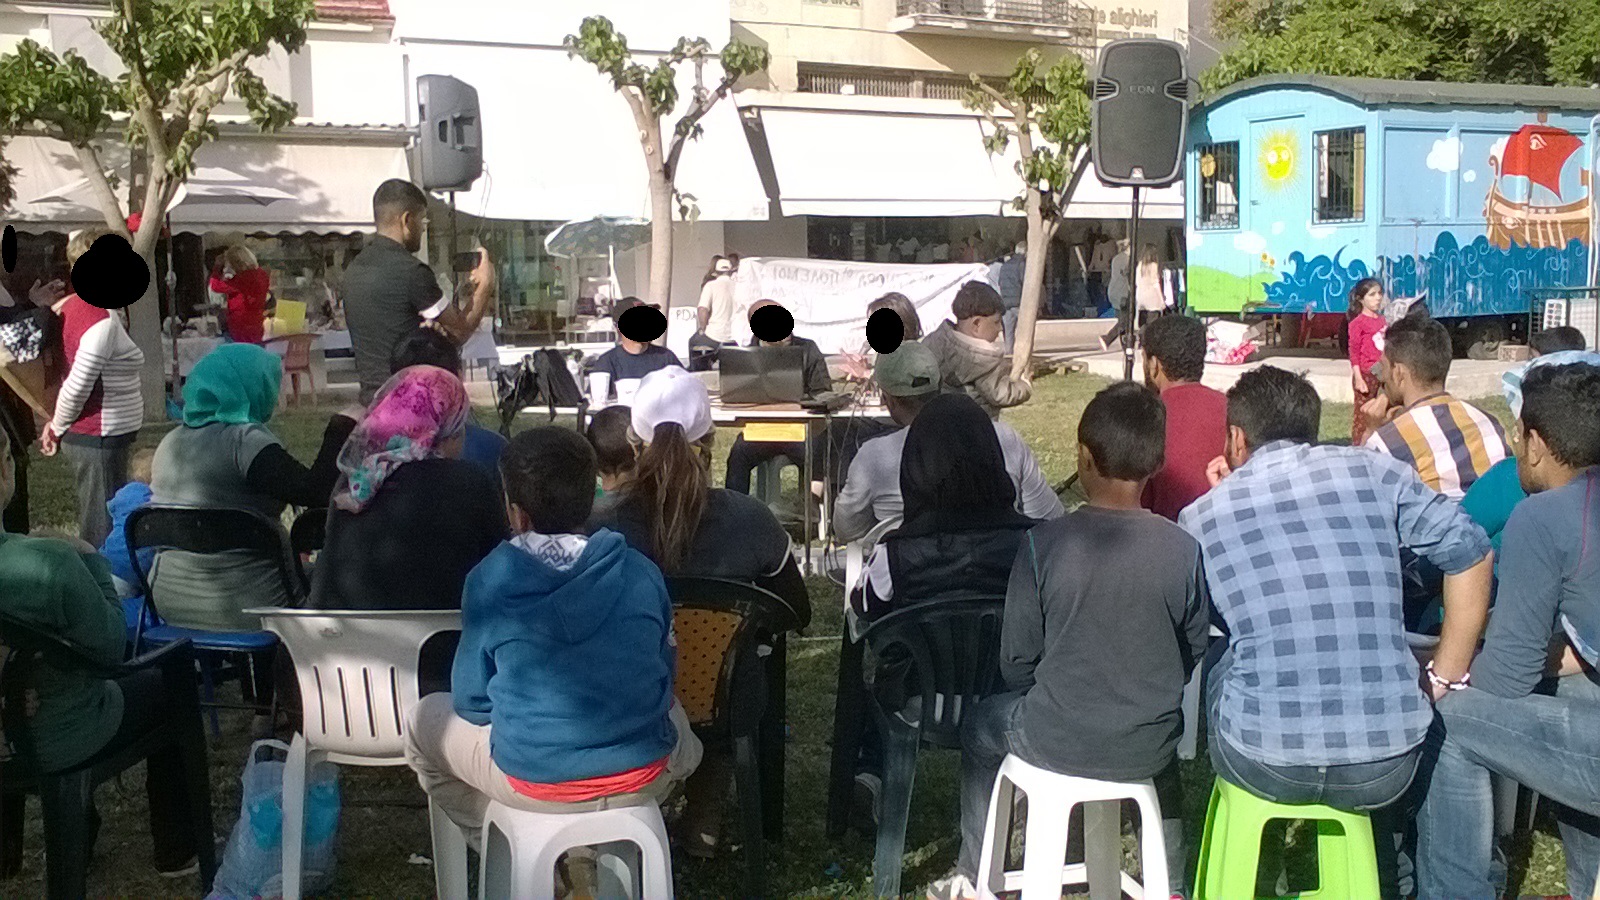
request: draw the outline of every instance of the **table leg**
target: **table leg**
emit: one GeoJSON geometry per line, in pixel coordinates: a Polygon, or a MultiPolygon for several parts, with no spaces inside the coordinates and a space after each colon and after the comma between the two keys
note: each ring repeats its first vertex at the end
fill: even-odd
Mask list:
{"type": "Polygon", "coordinates": [[[815,571],[813,566],[811,524],[812,519],[811,494],[812,473],[811,452],[813,429],[810,422],[806,422],[804,457],[802,472],[802,482],[799,493],[803,512],[803,530],[802,537],[805,543],[805,560],[803,572],[807,576],[815,575],[815,571]]]}

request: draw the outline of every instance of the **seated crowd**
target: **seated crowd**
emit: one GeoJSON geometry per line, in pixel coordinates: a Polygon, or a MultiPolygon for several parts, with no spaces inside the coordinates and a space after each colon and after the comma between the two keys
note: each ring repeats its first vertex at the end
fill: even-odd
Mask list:
{"type": "MultiPolygon", "coordinates": [[[[1243,375],[1225,395],[1202,385],[1206,329],[1192,318],[1159,317],[1144,327],[1145,385],[1112,384],[1092,398],[1075,429],[1079,504],[1068,513],[1021,435],[996,417],[1033,390],[1005,370],[998,295],[977,283],[957,295],[953,320],[873,361],[890,422],[853,452],[831,514],[839,540],[878,539],[848,600],[852,628],[901,608],[951,599],[1004,599],[998,660],[1002,689],[964,714],[957,865],[929,896],[972,898],[995,773],[1008,753],[1050,771],[1109,781],[1155,781],[1174,888],[1194,865],[1178,815],[1185,805],[1176,760],[1184,685],[1202,659],[1209,756],[1217,776],[1265,800],[1371,813],[1386,897],[1491,898],[1505,885],[1495,857],[1490,775],[1510,777],[1555,802],[1573,896],[1589,896],[1600,854],[1600,398],[1600,366],[1565,356],[1541,361],[1517,379],[1514,430],[1445,392],[1450,336],[1437,322],[1409,319],[1389,327],[1364,446],[1320,444],[1321,400],[1305,377],[1266,365],[1243,375]],[[1482,506],[1495,521],[1495,546],[1472,510],[1476,483],[1507,482],[1482,506]]],[[[463,629],[448,673],[410,714],[407,757],[428,795],[461,827],[478,829],[488,804],[573,812],[662,799],[681,784],[688,800],[677,838],[684,853],[714,854],[733,760],[699,742],[673,690],[678,667],[669,584],[680,575],[728,578],[770,590],[802,629],[813,612],[789,536],[766,505],[748,496],[749,472],[765,458],[808,451],[734,441],[725,489],[712,486],[714,426],[707,385],[660,348],[625,338],[600,369],[604,407],[583,431],[537,426],[506,441],[476,426],[450,339],[426,327],[399,340],[389,376],[366,407],[334,416],[309,467],[292,457],[268,426],[279,398],[278,358],[251,344],[228,344],[200,361],[184,388],[184,415],[154,455],[151,502],[249,508],[276,519],[287,505],[327,508],[326,542],[312,572],[309,605],[332,610],[461,608],[463,629]]],[[[54,626],[111,662],[123,658],[124,621],[108,562],[85,546],[0,533],[0,592],[9,613],[54,626]]],[[[162,616],[175,625],[236,632],[260,627],[244,610],[287,603],[262,558],[161,552],[150,573],[162,616]]],[[[44,757],[69,766],[164,710],[161,683],[59,677],[42,693],[34,727],[44,757]]],[[[191,857],[181,788],[163,762],[152,759],[149,786],[158,869],[182,870],[191,857]]],[[[832,390],[825,360],[812,342],[788,336],[806,352],[808,394],[832,390]]],[[[13,452],[0,430],[0,502],[10,495],[13,452]]],[[[869,739],[856,766],[875,792],[878,751],[869,739]]]]}

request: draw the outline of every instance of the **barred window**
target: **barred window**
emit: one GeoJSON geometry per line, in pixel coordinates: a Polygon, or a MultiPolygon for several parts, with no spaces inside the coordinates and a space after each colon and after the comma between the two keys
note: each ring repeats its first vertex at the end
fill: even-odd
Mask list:
{"type": "Polygon", "coordinates": [[[1199,189],[1199,204],[1196,227],[1202,229],[1238,228],[1239,224],[1238,182],[1239,178],[1239,144],[1235,141],[1202,145],[1198,147],[1199,189]]]}
{"type": "Polygon", "coordinates": [[[1364,219],[1365,169],[1365,128],[1352,128],[1316,133],[1315,138],[1317,173],[1314,219],[1318,222],[1352,222],[1364,219]]]}

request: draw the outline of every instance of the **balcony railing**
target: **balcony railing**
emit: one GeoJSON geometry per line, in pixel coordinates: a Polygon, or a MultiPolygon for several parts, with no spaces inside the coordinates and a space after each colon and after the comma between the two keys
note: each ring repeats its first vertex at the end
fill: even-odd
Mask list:
{"type": "Polygon", "coordinates": [[[1087,30],[1092,36],[1095,29],[1097,14],[1092,8],[1065,0],[897,0],[897,16],[939,16],[998,23],[1042,25],[1079,31],[1087,30]]]}

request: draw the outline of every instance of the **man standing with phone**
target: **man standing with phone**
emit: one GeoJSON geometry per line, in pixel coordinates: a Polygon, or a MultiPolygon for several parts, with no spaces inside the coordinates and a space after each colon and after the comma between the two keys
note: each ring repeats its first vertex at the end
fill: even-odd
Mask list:
{"type": "Polygon", "coordinates": [[[431,323],[459,345],[464,344],[480,326],[495,292],[495,275],[487,250],[476,250],[477,262],[466,281],[471,301],[465,310],[458,308],[443,292],[431,267],[414,256],[421,246],[428,199],[420,189],[406,180],[390,179],[380,185],[372,198],[377,235],[347,266],[344,278],[344,306],[355,358],[362,404],[368,403],[389,376],[389,358],[400,340],[424,323],[431,323]]]}

